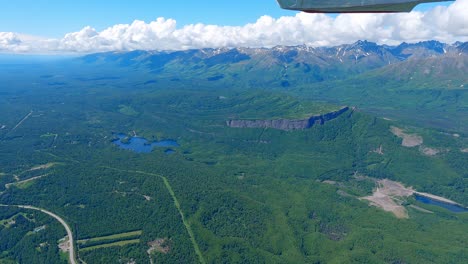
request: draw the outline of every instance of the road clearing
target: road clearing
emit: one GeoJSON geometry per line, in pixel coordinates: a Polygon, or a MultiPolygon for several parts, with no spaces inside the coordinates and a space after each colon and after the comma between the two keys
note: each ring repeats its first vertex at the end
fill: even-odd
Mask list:
{"type": "Polygon", "coordinates": [[[40,179],[49,175],[51,174],[45,174],[43,175],[42,175],[34,177],[21,181],[19,181],[11,183],[5,184],[5,188],[8,189],[12,186],[18,186],[22,184],[30,182],[35,180],[40,179]]]}
{"type": "Polygon", "coordinates": [[[373,193],[373,195],[360,198],[360,200],[368,200],[371,205],[378,207],[386,211],[391,212],[398,218],[409,218],[408,213],[404,205],[406,200],[404,199],[413,195],[418,195],[422,196],[445,203],[462,206],[458,203],[454,201],[442,197],[427,193],[418,192],[411,187],[406,187],[401,183],[386,179],[377,181],[377,186],[373,193]]]}
{"type": "Polygon", "coordinates": [[[0,205],[2,207],[16,207],[24,209],[34,210],[42,212],[54,218],[61,223],[64,227],[67,233],[67,235],[69,239],[68,244],[69,242],[69,262],[72,264],[77,264],[77,263],[74,245],[73,234],[71,229],[69,226],[62,218],[55,214],[51,212],[44,209],[32,206],[24,205],[0,205]]]}
{"type": "Polygon", "coordinates": [[[115,168],[102,166],[105,168],[117,171],[129,173],[133,173],[147,175],[154,176],[158,177],[162,179],[166,188],[170,194],[173,200],[174,204],[180,215],[183,223],[189,235],[191,241],[193,245],[195,253],[196,253],[199,259],[200,263],[205,264],[206,264],[206,260],[205,260],[197,242],[196,241],[195,236],[192,230],[190,225],[186,219],[182,210],[179,202],[167,178],[161,175],[142,171],[123,170],[115,168]]]}
{"type": "Polygon", "coordinates": [[[16,126],[9,132],[11,132],[15,130],[25,121],[33,114],[33,113],[32,109],[29,114],[25,116],[22,120],[18,122],[16,126]]]}

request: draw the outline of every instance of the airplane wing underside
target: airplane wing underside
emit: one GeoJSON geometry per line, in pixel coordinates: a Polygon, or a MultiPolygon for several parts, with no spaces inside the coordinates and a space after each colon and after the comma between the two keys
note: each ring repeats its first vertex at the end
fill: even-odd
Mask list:
{"type": "Polygon", "coordinates": [[[454,1],[452,0],[331,0],[327,1],[319,0],[277,0],[281,7],[285,9],[301,11],[312,13],[386,13],[405,12],[409,12],[416,6],[421,3],[448,1],[454,1]]]}

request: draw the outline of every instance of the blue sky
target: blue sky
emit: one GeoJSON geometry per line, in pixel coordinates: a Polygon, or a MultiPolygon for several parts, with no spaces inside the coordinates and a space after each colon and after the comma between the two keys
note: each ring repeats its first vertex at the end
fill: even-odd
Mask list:
{"type": "MultiPolygon", "coordinates": [[[[178,27],[196,23],[239,26],[255,22],[261,15],[267,15],[277,18],[283,16],[294,16],[295,12],[281,10],[275,0],[238,0],[232,1],[224,0],[89,0],[11,0],[2,2],[0,12],[0,32],[12,32],[56,38],[61,37],[66,33],[78,31],[86,26],[90,26],[99,31],[117,24],[128,24],[137,19],[149,22],[159,17],[172,18],[176,20],[178,27]]],[[[418,10],[426,10],[436,5],[448,5],[447,3],[419,5],[418,10]]]]}
{"type": "Polygon", "coordinates": [[[273,47],[279,45],[333,46],[352,43],[358,40],[366,40],[382,44],[397,45],[403,42],[414,43],[427,40],[436,40],[446,43],[453,43],[457,41],[468,41],[468,0],[420,5],[416,10],[421,12],[390,14],[351,14],[329,15],[300,13],[280,9],[275,0],[89,0],[3,0],[0,6],[0,53],[35,54],[81,54],[111,51],[154,50],[182,50],[204,48],[261,47],[273,47]]]}
{"type": "Polygon", "coordinates": [[[76,31],[88,25],[101,30],[116,24],[127,24],[137,19],[149,22],[159,17],[172,18],[178,21],[178,26],[197,23],[224,25],[241,25],[251,22],[255,22],[261,15],[269,15],[275,17],[294,14],[295,13],[279,9],[275,0],[239,0],[233,1],[221,0],[88,0],[12,0],[1,4],[0,15],[0,31],[21,33],[53,37],[59,37],[66,33],[76,31]]]}

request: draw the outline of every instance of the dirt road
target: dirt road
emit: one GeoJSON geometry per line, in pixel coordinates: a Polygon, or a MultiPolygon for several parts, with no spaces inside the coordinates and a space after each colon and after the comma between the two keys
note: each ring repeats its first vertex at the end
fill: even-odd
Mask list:
{"type": "Polygon", "coordinates": [[[8,189],[12,186],[13,186],[25,183],[32,181],[48,176],[50,174],[44,174],[46,175],[42,175],[34,177],[21,181],[19,181],[11,183],[5,184],[5,188],[8,189]]]}
{"type": "Polygon", "coordinates": [[[172,198],[175,206],[179,213],[181,217],[181,219],[187,231],[194,248],[195,253],[198,255],[200,263],[205,264],[206,262],[197,242],[194,234],[189,223],[186,219],[179,202],[167,178],[161,175],[142,171],[123,170],[115,168],[109,167],[101,167],[104,168],[119,171],[121,172],[134,173],[153,176],[160,177],[163,181],[165,185],[165,186],[172,198]]]}
{"type": "Polygon", "coordinates": [[[28,115],[27,115],[20,121],[18,123],[10,132],[14,131],[15,130],[25,121],[33,114],[33,113],[32,109],[28,115]]]}

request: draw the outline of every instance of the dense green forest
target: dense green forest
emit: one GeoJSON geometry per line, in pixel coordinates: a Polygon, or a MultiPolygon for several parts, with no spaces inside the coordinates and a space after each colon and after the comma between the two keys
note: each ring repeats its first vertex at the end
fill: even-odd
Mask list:
{"type": "MultiPolygon", "coordinates": [[[[468,213],[455,213],[439,207],[422,203],[411,196],[401,198],[410,218],[400,219],[360,198],[371,194],[376,187],[374,180],[387,179],[467,205],[468,199],[468,135],[455,131],[436,130],[408,122],[394,121],[358,108],[349,110],[335,119],[305,130],[285,131],[271,129],[226,127],[226,121],[232,119],[302,118],[307,115],[328,113],[342,106],[310,99],[312,91],[298,97],[299,90],[285,90],[215,84],[205,80],[187,82],[162,79],[150,84],[142,73],[103,69],[98,74],[86,69],[63,76],[60,68],[36,65],[22,79],[23,69],[14,67],[2,68],[0,92],[0,131],[0,205],[32,205],[52,211],[63,218],[72,228],[79,259],[87,263],[292,263],[464,263],[468,257],[468,213]],[[171,148],[175,153],[166,154],[167,147],[156,147],[151,153],[145,154],[119,149],[113,142],[117,133],[143,137],[150,141],[175,140],[180,146],[171,148]],[[402,147],[402,139],[391,132],[393,126],[424,139],[422,144],[414,147],[402,147]]],[[[57,221],[43,213],[12,207],[0,207],[0,263],[66,263],[67,255],[59,251],[58,242],[67,233],[57,221]],[[35,233],[37,227],[46,227],[35,233]]]]}

